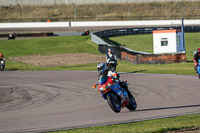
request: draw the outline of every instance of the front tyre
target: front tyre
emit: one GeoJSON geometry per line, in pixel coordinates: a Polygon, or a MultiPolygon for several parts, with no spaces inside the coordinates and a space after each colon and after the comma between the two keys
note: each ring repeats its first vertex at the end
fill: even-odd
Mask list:
{"type": "Polygon", "coordinates": [[[3,71],[4,69],[3,65],[1,63],[0,65],[0,71],[3,71]]]}
{"type": "Polygon", "coordinates": [[[137,104],[135,98],[133,98],[135,97],[131,98],[128,105],[127,104],[127,108],[131,111],[132,111],[136,110],[137,106],[137,104]]]}
{"type": "Polygon", "coordinates": [[[108,103],[110,107],[114,112],[119,113],[121,110],[121,102],[120,102],[115,94],[111,93],[111,94],[106,96],[107,100],[108,103]]]}

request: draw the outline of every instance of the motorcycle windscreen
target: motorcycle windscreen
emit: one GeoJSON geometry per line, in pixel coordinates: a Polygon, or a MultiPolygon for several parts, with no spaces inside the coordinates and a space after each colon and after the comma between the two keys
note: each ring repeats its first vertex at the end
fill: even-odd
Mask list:
{"type": "Polygon", "coordinates": [[[108,76],[101,76],[100,79],[100,85],[102,85],[106,83],[108,79],[108,76]]]}

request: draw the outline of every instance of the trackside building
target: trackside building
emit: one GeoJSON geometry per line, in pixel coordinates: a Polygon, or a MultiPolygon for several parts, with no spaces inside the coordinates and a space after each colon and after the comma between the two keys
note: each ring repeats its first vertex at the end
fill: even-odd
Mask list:
{"type": "Polygon", "coordinates": [[[174,29],[170,29],[172,30],[154,30],[153,33],[153,48],[154,54],[171,53],[185,53],[184,37],[182,34],[183,34],[180,30],[174,29]]]}

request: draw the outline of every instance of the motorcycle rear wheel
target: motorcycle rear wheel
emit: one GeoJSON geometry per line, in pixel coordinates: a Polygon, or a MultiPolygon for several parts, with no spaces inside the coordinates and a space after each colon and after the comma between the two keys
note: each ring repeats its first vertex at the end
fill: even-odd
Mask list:
{"type": "Polygon", "coordinates": [[[112,93],[112,94],[106,96],[107,100],[108,103],[110,107],[114,112],[119,113],[121,110],[121,102],[118,100],[116,95],[112,93]]]}

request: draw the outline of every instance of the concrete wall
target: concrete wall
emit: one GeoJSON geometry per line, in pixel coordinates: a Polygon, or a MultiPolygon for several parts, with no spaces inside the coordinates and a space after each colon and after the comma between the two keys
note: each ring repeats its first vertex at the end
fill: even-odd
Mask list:
{"type": "Polygon", "coordinates": [[[173,1],[178,2],[187,1],[191,2],[196,1],[200,1],[200,0],[0,0],[0,6],[4,6],[15,5],[19,4],[20,5],[44,5],[61,4],[73,4],[71,3],[78,4],[91,4],[108,3],[136,3],[141,2],[139,3],[146,2],[168,2],[173,1]]]}
{"type": "MultiPolygon", "coordinates": [[[[117,27],[124,26],[122,27],[144,26],[148,26],[146,27],[153,26],[180,26],[181,24],[181,20],[146,20],[142,21],[92,21],[70,22],[48,22],[50,23],[44,22],[29,22],[11,23],[0,23],[0,28],[24,28],[45,27],[111,27],[109,26],[117,27]]],[[[184,20],[185,27],[190,25],[194,26],[196,25],[200,25],[200,20],[199,19],[195,20],[184,20]]]]}

